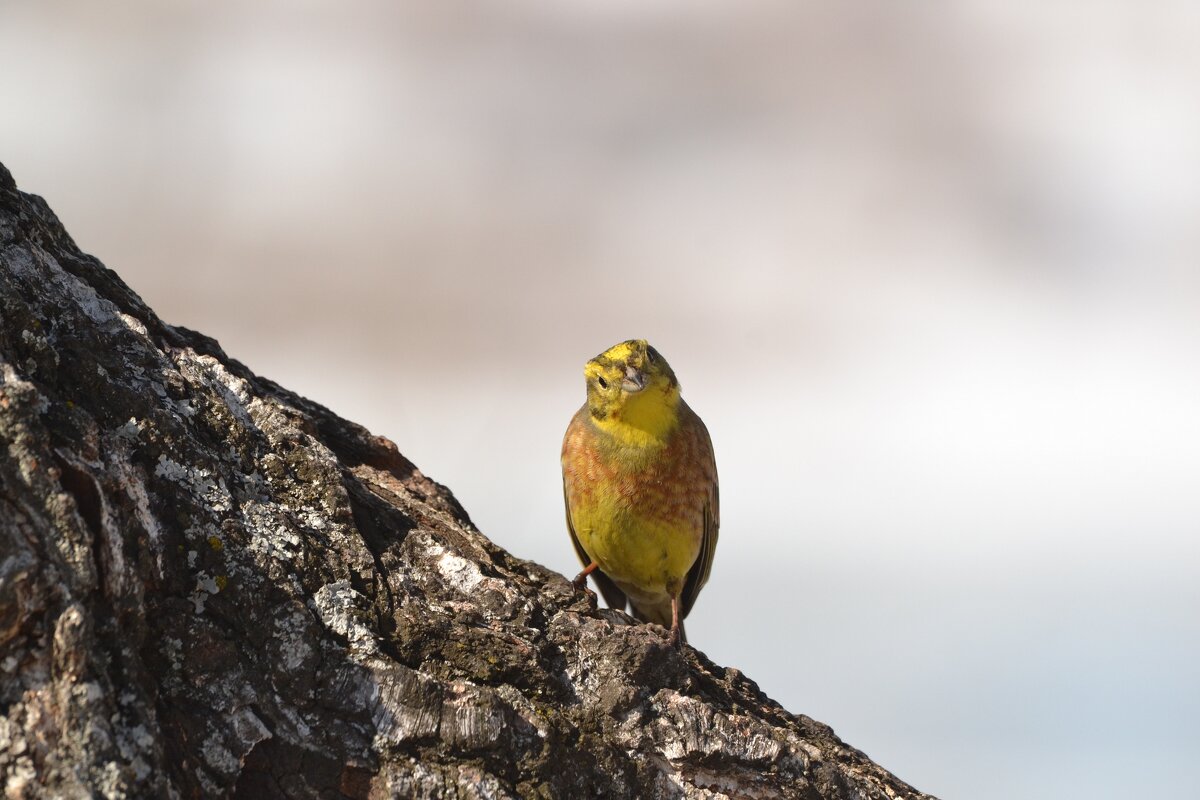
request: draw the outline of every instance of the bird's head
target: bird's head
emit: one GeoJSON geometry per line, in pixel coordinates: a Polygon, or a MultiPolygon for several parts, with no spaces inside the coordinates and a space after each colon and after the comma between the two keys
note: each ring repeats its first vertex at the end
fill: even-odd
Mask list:
{"type": "Polygon", "coordinates": [[[632,427],[656,435],[674,427],[680,395],[679,384],[671,367],[661,355],[643,339],[633,339],[617,344],[587,362],[584,370],[587,383],[588,407],[593,420],[605,427],[618,424],[632,427]]]}

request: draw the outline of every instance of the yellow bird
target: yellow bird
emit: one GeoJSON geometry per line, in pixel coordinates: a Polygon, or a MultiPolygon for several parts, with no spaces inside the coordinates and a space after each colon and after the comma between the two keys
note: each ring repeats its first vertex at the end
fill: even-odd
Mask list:
{"type": "Polygon", "coordinates": [[[585,363],[587,401],[569,423],[563,442],[562,465],[568,530],[584,569],[573,581],[582,589],[590,573],[610,607],[625,609],[627,600],[635,617],[669,627],[671,644],[679,647],[686,639],[682,622],[708,579],[718,538],[719,518],[718,481],[712,445],[704,423],[681,398],[679,384],[669,364],[645,340],[636,339],[619,343],[585,363]]]}

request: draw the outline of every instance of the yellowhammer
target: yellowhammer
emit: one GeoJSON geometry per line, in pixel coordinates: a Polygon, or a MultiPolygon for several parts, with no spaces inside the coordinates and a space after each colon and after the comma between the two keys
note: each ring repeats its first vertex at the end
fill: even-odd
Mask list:
{"type": "Polygon", "coordinates": [[[584,569],[574,580],[581,589],[591,573],[609,606],[624,610],[627,600],[635,617],[669,627],[671,644],[680,646],[686,639],[682,622],[708,578],[718,538],[719,513],[717,473],[710,437],[704,424],[682,399],[678,382],[669,364],[644,340],[629,340],[612,347],[585,364],[587,401],[569,423],[561,451],[568,528],[584,569]]]}

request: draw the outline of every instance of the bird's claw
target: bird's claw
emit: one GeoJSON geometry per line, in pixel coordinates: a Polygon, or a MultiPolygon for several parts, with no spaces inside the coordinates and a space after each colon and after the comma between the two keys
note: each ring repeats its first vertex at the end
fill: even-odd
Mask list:
{"type": "Polygon", "coordinates": [[[587,574],[581,574],[571,581],[572,585],[576,590],[584,593],[590,606],[593,610],[598,609],[598,599],[596,593],[591,590],[587,584],[587,574]]]}

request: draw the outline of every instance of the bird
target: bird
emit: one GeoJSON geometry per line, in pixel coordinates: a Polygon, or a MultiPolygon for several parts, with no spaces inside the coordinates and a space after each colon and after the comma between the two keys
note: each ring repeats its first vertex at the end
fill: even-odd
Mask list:
{"type": "Polygon", "coordinates": [[[584,567],[572,583],[583,590],[590,575],[610,607],[625,610],[627,602],[635,618],[669,628],[669,644],[680,649],[687,639],[683,623],[710,575],[719,532],[719,495],[715,458],[708,430],[699,416],[683,400],[676,375],[662,355],[644,339],[632,339],[614,345],[584,364],[587,399],[567,426],[561,456],[567,526],[577,554],[584,567]]]}

